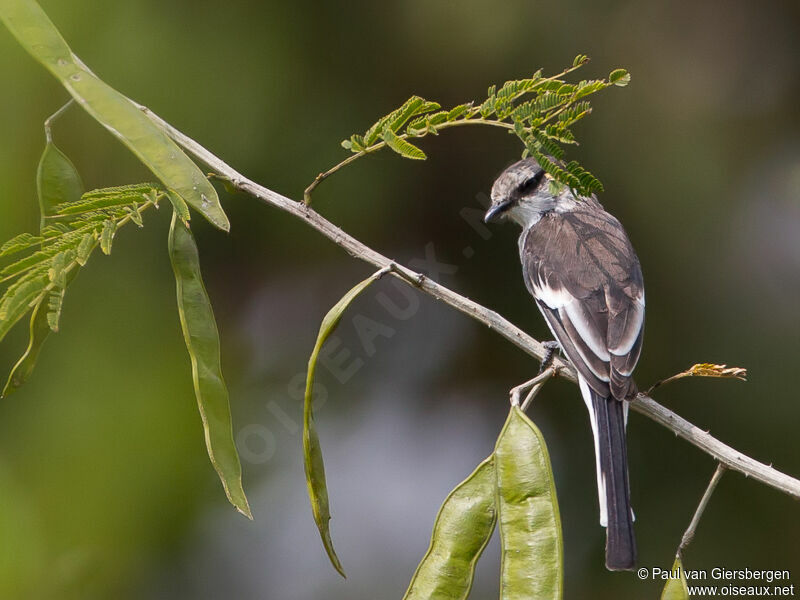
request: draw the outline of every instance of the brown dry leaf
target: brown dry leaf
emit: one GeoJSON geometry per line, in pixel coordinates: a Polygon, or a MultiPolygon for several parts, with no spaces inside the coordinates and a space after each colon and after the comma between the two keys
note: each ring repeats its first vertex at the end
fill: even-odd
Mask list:
{"type": "Polygon", "coordinates": [[[709,363],[701,363],[693,365],[686,373],[687,376],[734,378],[746,381],[747,371],[745,368],[735,367],[729,367],[726,365],[721,365],[709,363]]]}
{"type": "Polygon", "coordinates": [[[746,368],[732,367],[710,363],[698,363],[684,371],[660,381],[649,388],[644,394],[648,396],[657,388],[663,385],[683,378],[696,376],[701,377],[732,378],[738,379],[742,381],[746,381],[747,372],[746,368]]]}

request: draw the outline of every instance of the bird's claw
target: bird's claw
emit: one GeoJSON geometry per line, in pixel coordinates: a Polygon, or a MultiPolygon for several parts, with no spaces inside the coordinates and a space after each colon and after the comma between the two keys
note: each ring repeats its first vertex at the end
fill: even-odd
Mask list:
{"type": "Polygon", "coordinates": [[[538,373],[541,375],[547,368],[551,363],[555,354],[555,352],[559,350],[561,346],[560,346],[559,342],[552,340],[541,343],[545,349],[545,353],[542,359],[540,364],[540,368],[538,373]]]}

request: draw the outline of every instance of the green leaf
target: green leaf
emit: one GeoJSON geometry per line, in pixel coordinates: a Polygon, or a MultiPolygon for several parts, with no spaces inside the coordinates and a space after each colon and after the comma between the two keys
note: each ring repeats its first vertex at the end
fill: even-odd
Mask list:
{"type": "Polygon", "coordinates": [[[517,96],[525,90],[525,80],[510,80],[505,82],[495,94],[497,99],[511,99],[517,96]]]}
{"type": "MultiPolygon", "coordinates": [[[[359,136],[353,136],[341,144],[346,148],[354,152],[359,152],[373,145],[387,128],[397,134],[409,120],[416,116],[432,112],[441,108],[438,103],[427,101],[418,96],[412,96],[399,108],[375,122],[365,133],[363,137],[359,136]]],[[[415,119],[415,124],[421,122],[425,119],[415,119]]]]}
{"type": "Polygon", "coordinates": [[[575,161],[570,161],[565,167],[567,172],[578,180],[579,186],[572,186],[576,189],[583,195],[590,195],[591,193],[603,191],[602,183],[593,175],[582,167],[575,161]]]}
{"type": "Polygon", "coordinates": [[[559,196],[564,190],[566,186],[560,182],[554,179],[551,179],[548,184],[548,188],[549,192],[552,196],[559,196]]]}
{"type": "Polygon", "coordinates": [[[29,341],[27,349],[12,369],[0,397],[5,398],[25,383],[31,375],[44,343],[52,330],[48,322],[48,311],[43,298],[36,305],[31,316],[29,330],[29,341]]]}
{"type": "Polygon", "coordinates": [[[174,210],[183,223],[187,226],[190,219],[190,212],[188,206],[178,194],[171,190],[167,190],[167,194],[172,204],[174,210]]]}
{"type": "MultiPolygon", "coordinates": [[[[628,81],[627,71],[620,69],[613,71],[609,80],[596,79],[582,80],[576,83],[565,81],[567,75],[590,60],[584,55],[577,55],[571,67],[554,76],[543,78],[540,68],[530,78],[506,81],[499,89],[494,84],[488,88],[486,99],[476,107],[472,102],[458,105],[448,110],[437,110],[440,106],[414,95],[398,109],[374,123],[365,133],[364,142],[369,152],[387,146],[406,158],[422,160],[426,158],[425,152],[409,141],[414,138],[440,134],[441,130],[457,125],[474,124],[488,125],[513,131],[524,145],[523,157],[533,156],[539,159],[547,173],[553,176],[557,183],[585,196],[602,190],[602,183],[588,171],[564,168],[561,162],[565,154],[564,145],[578,145],[570,127],[575,123],[591,113],[591,104],[583,99],[614,84],[623,85],[628,81]],[[382,136],[384,144],[375,144],[382,136]]],[[[342,145],[356,153],[361,147],[358,137],[354,136],[342,145]]],[[[332,172],[351,162],[352,156],[333,168],[332,172]]]]}
{"type": "Polygon", "coordinates": [[[93,74],[72,51],[43,10],[32,0],[4,0],[0,5],[0,18],[25,49],[54,75],[82,107],[125,145],[169,188],[216,226],[226,231],[231,227],[220,204],[216,191],[193,161],[151,120],[128,99],[93,74]]]}
{"type": "Polygon", "coordinates": [[[53,223],[46,226],[41,229],[41,236],[47,239],[50,238],[58,237],[65,233],[69,233],[72,231],[70,227],[63,223],[53,223]]]}
{"type": "Polygon", "coordinates": [[[176,281],[178,309],[182,330],[191,361],[194,388],[203,425],[208,453],[213,466],[216,470],[229,500],[242,513],[252,520],[252,514],[242,486],[242,475],[240,461],[234,441],[228,393],[223,377],[221,367],[219,335],[211,304],[202,279],[197,246],[189,228],[173,213],[169,236],[169,253],[176,281]]]}
{"type": "Polygon", "coordinates": [[[557,159],[561,159],[564,154],[564,150],[555,142],[546,136],[547,135],[539,130],[534,130],[533,134],[537,141],[539,142],[541,149],[552,156],[557,159]]]}
{"type": "MultiPolygon", "coordinates": [[[[443,111],[442,112],[434,113],[426,117],[426,122],[434,127],[443,123],[450,120],[449,114],[443,111]]],[[[433,131],[435,132],[435,128],[433,131]]]]}
{"type": "Polygon", "coordinates": [[[579,83],[575,92],[575,99],[581,98],[605,89],[609,84],[602,80],[589,80],[587,81],[582,81],[579,83]]]}
{"type": "MultiPolygon", "coordinates": [[[[85,265],[99,238],[104,252],[110,252],[114,232],[128,220],[141,221],[141,212],[156,204],[159,196],[145,193],[141,198],[141,204],[135,202],[122,207],[109,207],[72,216],[72,220],[52,223],[42,228],[40,237],[22,233],[2,246],[5,255],[39,246],[39,249],[5,266],[0,272],[0,282],[16,278],[16,282],[9,286],[0,298],[0,340],[13,325],[40,300],[39,296],[54,289],[63,291],[77,272],[76,265],[85,265]]],[[[59,184],[51,178],[41,178],[42,198],[56,198],[48,186],[59,184]]],[[[97,190],[86,194],[78,202],[93,200],[106,196],[107,191],[97,190]]],[[[50,312],[52,325],[56,328],[59,308],[55,304],[50,312]]],[[[153,189],[150,183],[140,186],[125,186],[129,188],[143,186],[149,190],[153,189]]],[[[122,188],[116,188],[116,193],[122,193],[122,188]]],[[[68,206],[62,202],[59,207],[68,206]]]]}
{"type": "Polygon", "coordinates": [[[96,233],[92,232],[93,233],[88,233],[83,236],[78,246],[76,254],[76,259],[80,266],[84,266],[88,260],[89,257],[95,246],[96,239],[96,233]]]}
{"type": "Polygon", "coordinates": [[[43,240],[44,238],[40,236],[35,236],[29,233],[23,233],[16,236],[3,244],[0,248],[0,257],[12,255],[23,250],[39,245],[43,240]]]}
{"type": "Polygon", "coordinates": [[[425,103],[423,98],[416,96],[412,96],[396,111],[392,114],[384,127],[384,131],[388,129],[396,133],[412,116],[416,116],[425,103]]]}
{"type": "Polygon", "coordinates": [[[459,118],[465,114],[472,107],[472,103],[465,103],[456,106],[447,112],[446,119],[448,121],[453,121],[459,118]]]}
{"type": "Polygon", "coordinates": [[[303,425],[304,464],[306,480],[313,516],[329,558],[334,567],[341,575],[346,576],[334,549],[329,529],[330,511],[323,458],[320,444],[313,417],[313,388],[316,365],[321,348],[327,339],[336,328],[344,312],[353,300],[381,275],[378,272],[355,286],[345,294],[323,318],[314,348],[309,359],[304,402],[303,425]]]}
{"type": "Polygon", "coordinates": [[[424,160],[427,158],[424,152],[418,147],[399,137],[388,128],[383,131],[382,136],[388,147],[404,157],[416,160],[424,160]]]}
{"type": "Polygon", "coordinates": [[[124,208],[130,217],[131,221],[135,223],[138,227],[142,228],[144,225],[141,213],[139,209],[138,204],[134,203],[124,208]]]}
{"type": "MultiPolygon", "coordinates": [[[[39,299],[34,307],[30,318],[28,346],[22,356],[13,367],[0,397],[6,397],[26,382],[32,373],[44,343],[51,331],[57,331],[65,289],[78,272],[74,269],[66,271],[76,254],[74,250],[67,249],[54,255],[46,275],[50,283],[55,283],[58,289],[39,299]]],[[[50,141],[48,132],[48,139],[37,168],[36,182],[40,211],[40,230],[45,231],[45,219],[58,213],[58,206],[66,206],[73,202],[79,201],[84,191],[83,183],[73,163],[50,141]]],[[[9,254],[46,242],[46,237],[21,234],[3,246],[0,256],[9,254]]],[[[54,229],[64,235],[72,231],[66,225],[58,224],[54,229]]],[[[38,252],[31,256],[47,256],[53,254],[38,252]]]]}
{"type": "Polygon", "coordinates": [[[546,92],[550,92],[555,93],[559,91],[563,85],[563,81],[557,79],[553,79],[549,80],[541,81],[536,87],[537,91],[546,92]]]}
{"type": "MultiPolygon", "coordinates": [[[[406,127],[405,132],[410,136],[422,136],[428,133],[429,124],[428,115],[423,115],[413,119],[406,127]]],[[[435,113],[439,115],[443,113],[435,113]]],[[[446,113],[444,113],[445,119],[446,117],[446,113]]]]}
{"type": "Polygon", "coordinates": [[[364,138],[366,146],[370,146],[377,141],[384,129],[386,122],[391,118],[394,113],[392,113],[383,117],[376,122],[365,132],[364,138]]]}
{"type": "Polygon", "coordinates": [[[496,99],[494,95],[490,95],[479,107],[479,111],[483,119],[485,119],[492,115],[491,114],[495,112],[496,106],[496,99]]]}
{"type": "Polygon", "coordinates": [[[364,140],[363,136],[357,134],[353,134],[348,142],[348,148],[354,152],[362,152],[365,148],[364,140]]]}
{"type": "Polygon", "coordinates": [[[438,110],[442,107],[439,103],[431,101],[426,100],[416,111],[414,114],[417,115],[434,111],[438,110]]]}
{"type": "Polygon", "coordinates": [[[573,84],[562,83],[559,87],[555,92],[558,96],[570,95],[576,91],[576,86],[573,84]]]}
{"type": "Polygon", "coordinates": [[[564,127],[569,126],[591,113],[592,109],[588,101],[581,101],[567,108],[561,113],[558,116],[559,123],[564,127]]]}
{"type": "Polygon", "coordinates": [[[36,181],[41,215],[41,227],[44,227],[45,219],[58,214],[58,207],[79,201],[84,191],[82,180],[72,162],[52,142],[48,140],[37,169],[36,181]]]}
{"type": "Polygon", "coordinates": [[[108,219],[104,222],[102,231],[100,235],[100,246],[103,253],[107,255],[110,255],[112,248],[113,239],[115,235],[117,227],[116,222],[110,219],[108,219]]]}
{"type": "Polygon", "coordinates": [[[85,196],[79,200],[68,204],[59,205],[56,207],[58,216],[74,215],[88,212],[97,211],[104,209],[117,207],[122,208],[128,207],[132,204],[143,203],[148,199],[143,194],[127,193],[110,193],[106,195],[98,197],[85,196]]]}
{"type": "Polygon", "coordinates": [[[686,580],[680,555],[677,554],[672,569],[672,573],[679,572],[679,578],[669,578],[663,590],[659,600],[690,600],[688,585],[686,580]]]}
{"type": "MultiPolygon", "coordinates": [[[[543,169],[546,172],[553,176],[558,183],[566,186],[575,190],[582,195],[589,195],[592,191],[587,191],[584,187],[579,177],[557,165],[550,157],[541,152],[541,146],[537,140],[527,146],[530,155],[534,157],[543,169]]],[[[601,183],[597,180],[597,184],[601,183]]]]}
{"type": "Polygon", "coordinates": [[[498,520],[501,538],[501,600],[532,599],[553,600],[562,598],[563,580],[563,541],[556,492],[548,453],[541,433],[518,407],[512,407],[505,425],[498,439],[495,451],[498,520]]]}
{"type": "Polygon", "coordinates": [[[616,69],[609,74],[609,82],[614,85],[621,87],[628,85],[631,79],[631,77],[627,70],[623,69],[616,69]]]}
{"type": "Polygon", "coordinates": [[[116,186],[105,187],[91,190],[86,192],[82,195],[82,199],[86,200],[100,198],[104,198],[110,196],[117,196],[133,198],[143,197],[147,200],[155,203],[157,199],[156,195],[162,191],[162,187],[158,183],[150,182],[127,184],[116,186]]]}
{"type": "Polygon", "coordinates": [[[48,273],[49,280],[58,288],[64,289],[67,284],[67,273],[66,269],[72,264],[76,257],[76,252],[70,249],[61,252],[54,256],[50,263],[50,267],[48,273]]]}
{"type": "Polygon", "coordinates": [[[4,267],[0,272],[0,276],[6,278],[20,273],[38,265],[42,265],[50,260],[57,252],[57,250],[48,248],[47,250],[39,251],[22,258],[4,267]]]}
{"type": "Polygon", "coordinates": [[[15,323],[27,313],[50,282],[47,273],[35,269],[24,276],[8,288],[0,301],[0,342],[15,323]]]}
{"type": "Polygon", "coordinates": [[[48,303],[46,319],[50,330],[54,332],[58,332],[63,303],[64,293],[64,287],[50,292],[48,299],[48,303]]]}
{"type": "Polygon", "coordinates": [[[560,143],[569,144],[577,144],[574,136],[570,130],[563,126],[551,125],[547,125],[545,129],[545,134],[550,138],[560,143]]]}
{"type": "Polygon", "coordinates": [[[546,92],[531,101],[531,112],[536,114],[549,111],[565,102],[566,99],[553,92],[546,92]]]}
{"type": "Polygon", "coordinates": [[[496,523],[494,455],[483,461],[470,476],[452,491],[441,506],[435,522],[429,548],[416,570],[403,600],[465,600],[471,590],[476,563],[491,538],[496,523]]]}
{"type": "Polygon", "coordinates": [[[510,115],[511,121],[525,121],[531,118],[536,111],[533,105],[532,101],[526,101],[516,106],[510,115]]]}

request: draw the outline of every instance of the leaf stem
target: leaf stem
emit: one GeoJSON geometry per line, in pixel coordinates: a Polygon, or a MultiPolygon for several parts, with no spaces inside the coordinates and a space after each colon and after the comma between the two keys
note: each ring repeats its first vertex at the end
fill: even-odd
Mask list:
{"type": "MultiPolygon", "coordinates": [[[[373,153],[383,148],[387,145],[385,141],[381,141],[370,146],[350,156],[326,171],[319,173],[310,185],[304,190],[303,201],[306,206],[311,205],[311,194],[321,182],[344,167],[365,155],[373,153]]],[[[493,126],[502,128],[512,131],[515,129],[511,124],[496,120],[481,118],[472,118],[443,123],[436,126],[437,130],[464,125],[472,124],[493,126]]],[[[427,133],[417,136],[411,136],[406,133],[396,137],[406,140],[411,137],[418,138],[425,137],[427,133]]]]}
{"type": "Polygon", "coordinates": [[[58,119],[72,104],[74,100],[70,99],[60,108],[54,113],[47,118],[44,122],[44,127],[46,138],[46,143],[52,143],[52,133],[51,128],[54,121],[58,119]]]}

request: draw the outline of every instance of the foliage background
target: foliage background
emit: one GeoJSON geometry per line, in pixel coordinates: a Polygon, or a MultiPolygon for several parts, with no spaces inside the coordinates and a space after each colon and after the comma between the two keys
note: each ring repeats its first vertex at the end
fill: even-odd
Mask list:
{"type": "MultiPolygon", "coordinates": [[[[381,291],[402,306],[405,297],[383,280],[358,303],[338,331],[342,347],[364,364],[344,385],[323,368],[318,375],[328,397],[318,417],[332,497],[334,539],[350,578],[343,582],[327,564],[305,498],[299,434],[302,376],[321,316],[368,269],[294,220],[245,197],[222,196],[234,231],[228,237],[195,220],[206,277],[222,331],[223,357],[255,523],[248,523],[228,505],[206,456],[179,327],[166,245],[168,214],[148,215],[146,229],[122,231],[111,258],[97,257],[69,291],[60,334],[49,341],[31,383],[0,405],[0,597],[7,598],[331,598],[399,598],[424,550],[441,499],[488,453],[505,416],[507,388],[530,376],[537,365],[483,327],[422,296],[413,320],[389,316],[376,294],[381,291]],[[392,330],[366,349],[352,325],[356,313],[392,330]]],[[[581,51],[593,57],[583,78],[623,65],[633,73],[632,85],[594,98],[595,113],[578,127],[578,158],[606,184],[602,202],[624,222],[642,260],[648,292],[647,340],[637,376],[642,386],[702,360],[748,366],[750,382],[682,381],[662,391],[656,398],[736,447],[795,475],[800,473],[795,365],[800,361],[800,236],[800,114],[798,107],[800,9],[796,2],[667,1],[462,2],[228,2],[103,2],[71,0],[41,3],[78,54],[107,82],[153,109],[254,179],[297,199],[315,174],[346,156],[337,143],[415,93],[449,104],[483,96],[487,84],[527,75],[538,66],[556,72],[581,51]]],[[[514,226],[496,227],[485,241],[459,215],[521,151],[515,138],[473,127],[422,141],[430,160],[412,164],[387,151],[349,167],[318,189],[317,209],[368,244],[404,262],[423,257],[430,242],[439,260],[458,266],[442,282],[496,309],[542,339],[547,333],[520,280],[514,226]]],[[[655,597],[661,585],[603,569],[603,530],[597,525],[591,440],[586,415],[574,385],[550,383],[531,412],[550,443],[564,520],[567,598],[655,597]]],[[[796,501],[730,473],[722,481],[685,560],[687,568],[789,568],[800,585],[800,522],[796,501]]],[[[38,221],[33,180],[44,138],[40,124],[67,96],[4,30],[0,34],[0,238],[35,229],[38,221]]],[[[666,567],[713,469],[712,460],[636,414],[628,431],[641,565],[666,567]]],[[[72,157],[89,188],[150,179],[112,137],[75,109],[55,126],[56,143],[72,157]]],[[[496,596],[498,551],[494,543],[481,562],[473,597],[496,596]]],[[[0,365],[9,369],[25,342],[19,327],[0,348],[0,365]]]]}

